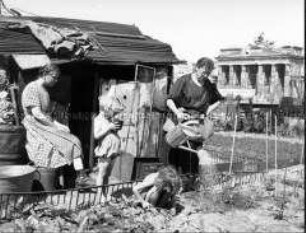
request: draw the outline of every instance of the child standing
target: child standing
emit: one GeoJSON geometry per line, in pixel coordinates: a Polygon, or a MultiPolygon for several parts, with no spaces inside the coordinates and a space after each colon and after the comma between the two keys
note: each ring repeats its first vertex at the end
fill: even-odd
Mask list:
{"type": "MultiPolygon", "coordinates": [[[[115,158],[120,155],[121,141],[118,132],[122,127],[122,121],[118,119],[118,114],[123,111],[123,108],[117,104],[113,98],[105,96],[99,99],[100,109],[99,115],[95,117],[94,122],[94,139],[98,140],[98,144],[95,150],[95,156],[98,161],[97,166],[96,185],[99,186],[108,184],[108,180],[111,173],[112,166],[115,158]]],[[[103,191],[104,199],[106,194],[104,189],[103,191]]]]}

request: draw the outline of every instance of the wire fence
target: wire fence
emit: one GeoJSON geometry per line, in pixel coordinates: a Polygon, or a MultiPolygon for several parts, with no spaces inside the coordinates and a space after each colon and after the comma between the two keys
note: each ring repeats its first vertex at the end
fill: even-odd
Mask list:
{"type": "MultiPolygon", "coordinates": [[[[94,186],[83,188],[77,188],[64,190],[28,192],[4,193],[0,194],[0,220],[12,220],[17,218],[21,218],[25,215],[29,214],[35,207],[42,206],[46,206],[51,207],[65,211],[76,211],[105,203],[102,195],[104,190],[107,200],[117,202],[122,201],[125,197],[129,197],[133,194],[132,189],[139,181],[130,181],[128,182],[118,183],[100,186],[94,186]]],[[[285,172],[299,178],[301,182],[297,182],[294,186],[304,188],[303,182],[304,178],[304,167],[298,167],[266,170],[265,163],[260,162],[256,159],[250,159],[246,158],[241,155],[236,157],[232,167],[232,175],[228,172],[230,161],[229,157],[225,158],[221,153],[211,151],[215,158],[215,164],[217,167],[217,171],[213,176],[214,183],[212,185],[214,190],[221,190],[227,187],[261,185],[265,183],[272,178],[274,182],[279,182],[286,184],[288,180],[284,176],[285,172]],[[245,164],[252,164],[251,168],[247,171],[245,164]],[[256,170],[252,170],[256,164],[256,170]]],[[[197,174],[185,174],[181,177],[188,180],[191,176],[196,178],[197,174]]],[[[276,191],[275,196],[282,194],[276,191]]]]}

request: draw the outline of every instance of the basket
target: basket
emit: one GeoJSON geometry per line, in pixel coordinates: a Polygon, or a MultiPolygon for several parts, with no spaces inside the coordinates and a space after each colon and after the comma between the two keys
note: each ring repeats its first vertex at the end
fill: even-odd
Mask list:
{"type": "Polygon", "coordinates": [[[34,174],[36,172],[36,168],[32,167],[28,165],[9,165],[5,166],[1,166],[0,173],[0,193],[4,193],[23,192],[30,192],[32,188],[32,186],[34,174]]]}

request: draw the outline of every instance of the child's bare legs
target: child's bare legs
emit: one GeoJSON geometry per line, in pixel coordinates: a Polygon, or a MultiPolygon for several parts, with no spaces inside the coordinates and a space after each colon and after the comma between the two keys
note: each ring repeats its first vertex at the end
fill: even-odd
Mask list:
{"type": "Polygon", "coordinates": [[[96,185],[99,186],[103,185],[104,184],[104,180],[107,173],[107,169],[109,165],[110,164],[106,161],[102,161],[104,162],[99,162],[98,165],[98,173],[96,181],[96,185]]]}
{"type": "MultiPolygon", "coordinates": [[[[108,181],[107,172],[109,166],[109,162],[105,160],[103,161],[99,161],[98,166],[98,172],[96,180],[96,184],[97,186],[106,185],[108,181]]],[[[102,200],[105,201],[106,199],[106,191],[105,187],[102,187],[102,200]]]]}
{"type": "Polygon", "coordinates": [[[108,162],[108,166],[106,168],[106,173],[104,177],[103,182],[105,185],[109,184],[109,179],[111,175],[112,169],[114,164],[114,160],[109,160],[108,162]]]}

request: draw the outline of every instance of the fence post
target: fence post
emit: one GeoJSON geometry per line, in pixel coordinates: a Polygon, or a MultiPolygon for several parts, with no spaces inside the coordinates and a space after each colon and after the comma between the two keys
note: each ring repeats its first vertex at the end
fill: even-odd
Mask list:
{"type": "Polygon", "coordinates": [[[277,124],[277,115],[275,115],[275,169],[278,169],[278,163],[277,163],[278,161],[277,148],[278,150],[277,145],[277,135],[278,131],[277,124]]]}
{"type": "Polygon", "coordinates": [[[301,151],[300,164],[303,164],[304,152],[305,147],[304,149],[305,144],[304,146],[305,141],[305,137],[303,141],[302,139],[302,147],[301,151]]]}
{"type": "Polygon", "coordinates": [[[235,144],[236,134],[237,128],[237,124],[238,118],[237,120],[237,115],[236,113],[235,118],[234,130],[233,139],[233,143],[232,145],[231,156],[229,170],[229,174],[232,174],[232,166],[233,162],[234,150],[235,144]]]}
{"type": "Polygon", "coordinates": [[[269,160],[268,151],[269,142],[268,135],[269,121],[268,117],[269,119],[269,112],[266,112],[266,172],[268,172],[268,158],[269,160]]]}

